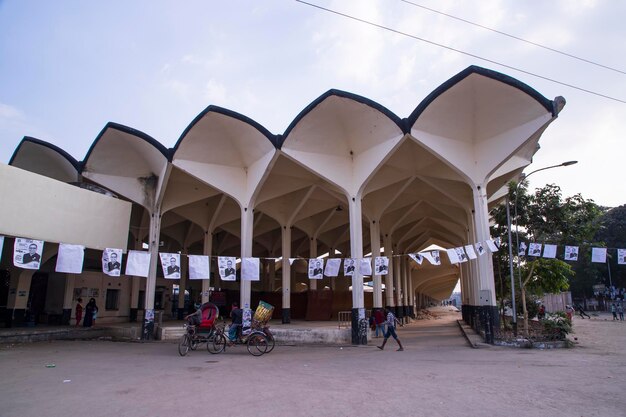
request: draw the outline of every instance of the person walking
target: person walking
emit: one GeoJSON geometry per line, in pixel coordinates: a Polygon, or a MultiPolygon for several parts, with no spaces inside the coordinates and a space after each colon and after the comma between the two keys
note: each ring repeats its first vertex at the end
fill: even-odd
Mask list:
{"type": "Polygon", "coordinates": [[[587,318],[591,319],[591,318],[584,310],[581,304],[578,304],[576,308],[579,313],[580,316],[583,320],[587,315],[587,318]]]}
{"type": "Polygon", "coordinates": [[[622,303],[619,303],[617,307],[617,313],[618,311],[620,321],[624,321],[624,309],[622,303]]]}
{"type": "Polygon", "coordinates": [[[378,338],[385,335],[385,314],[383,309],[379,307],[374,313],[375,335],[376,338],[378,338]],[[380,331],[380,336],[379,334],[380,331]]]}
{"type": "Polygon", "coordinates": [[[400,324],[399,320],[396,317],[391,310],[391,309],[388,305],[387,310],[387,318],[385,323],[387,326],[387,330],[385,334],[383,342],[381,346],[377,346],[380,350],[384,350],[385,345],[389,337],[391,336],[395,339],[399,346],[398,351],[402,351],[404,350],[401,342],[396,333],[395,329],[396,323],[400,324]]]}
{"type": "Polygon", "coordinates": [[[95,319],[97,316],[98,308],[96,304],[95,298],[91,298],[85,308],[85,316],[83,322],[83,327],[92,327],[95,323],[95,319]]]}
{"type": "Polygon", "coordinates": [[[613,317],[613,321],[617,321],[618,320],[617,313],[617,308],[615,303],[612,303],[611,308],[611,312],[613,317]]]}
{"type": "Polygon", "coordinates": [[[79,326],[80,322],[82,318],[83,314],[82,298],[78,298],[77,301],[76,307],[75,308],[76,326],[79,326]]]}

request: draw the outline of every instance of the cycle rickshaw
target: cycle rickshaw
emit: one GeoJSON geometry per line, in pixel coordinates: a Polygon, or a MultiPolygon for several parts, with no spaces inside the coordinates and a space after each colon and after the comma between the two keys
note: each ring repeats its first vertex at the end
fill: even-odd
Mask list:
{"type": "Polygon", "coordinates": [[[200,307],[201,313],[201,318],[193,314],[188,316],[188,323],[184,324],[185,329],[185,333],[181,338],[179,342],[178,349],[180,355],[185,356],[189,350],[196,350],[199,345],[203,343],[207,343],[207,350],[211,353],[220,353],[214,350],[216,345],[212,342],[215,338],[217,331],[215,323],[219,315],[219,309],[215,304],[209,303],[205,303],[200,307]]]}
{"type": "Polygon", "coordinates": [[[275,340],[267,325],[273,313],[274,307],[267,303],[261,301],[255,312],[254,317],[246,316],[246,314],[250,314],[250,310],[244,310],[243,327],[238,326],[236,334],[232,340],[228,336],[228,329],[224,326],[216,326],[215,336],[206,343],[210,353],[218,353],[226,350],[226,346],[242,345],[246,345],[248,352],[254,356],[259,356],[272,351],[275,345],[275,340]]]}

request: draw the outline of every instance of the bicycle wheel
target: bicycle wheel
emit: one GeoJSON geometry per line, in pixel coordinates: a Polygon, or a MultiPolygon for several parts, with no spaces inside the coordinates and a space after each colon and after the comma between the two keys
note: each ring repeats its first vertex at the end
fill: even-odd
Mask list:
{"type": "Polygon", "coordinates": [[[268,342],[267,338],[264,333],[260,332],[256,332],[251,334],[248,338],[247,344],[247,348],[248,352],[254,356],[260,356],[267,352],[268,346],[268,342]]]}
{"type": "Polygon", "coordinates": [[[201,343],[197,338],[197,336],[193,335],[195,336],[191,337],[190,338],[189,348],[193,351],[195,351],[200,343],[201,343]]]}
{"type": "Polygon", "coordinates": [[[220,353],[224,351],[226,346],[226,340],[223,334],[215,334],[212,339],[207,341],[207,349],[209,353],[214,354],[220,353]]]}
{"type": "Polygon", "coordinates": [[[188,352],[190,347],[190,339],[189,335],[185,334],[181,338],[178,345],[178,351],[181,356],[185,356],[188,352]]]}
{"type": "Polygon", "coordinates": [[[268,345],[267,349],[265,353],[269,353],[274,349],[275,345],[275,340],[273,334],[268,330],[264,331],[264,332],[267,339],[268,345]]]}

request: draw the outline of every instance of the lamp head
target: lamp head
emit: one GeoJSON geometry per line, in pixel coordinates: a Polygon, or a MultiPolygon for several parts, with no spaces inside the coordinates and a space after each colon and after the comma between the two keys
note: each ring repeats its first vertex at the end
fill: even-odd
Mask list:
{"type": "Polygon", "coordinates": [[[560,165],[563,166],[568,166],[573,165],[578,163],[578,161],[566,161],[568,162],[564,162],[560,165]]]}

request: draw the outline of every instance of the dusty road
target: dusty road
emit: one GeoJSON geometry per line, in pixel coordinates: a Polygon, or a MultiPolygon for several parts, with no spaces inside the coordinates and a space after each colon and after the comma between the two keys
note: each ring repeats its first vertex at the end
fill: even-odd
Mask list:
{"type": "Polygon", "coordinates": [[[374,344],[364,347],[308,347],[277,346],[273,353],[256,358],[248,354],[244,347],[236,347],[216,356],[200,350],[180,358],[175,344],[162,342],[140,344],[99,341],[64,341],[0,346],[0,417],[143,416],[522,416],[626,416],[626,410],[626,323],[605,321],[603,316],[588,320],[574,319],[579,344],[576,348],[546,351],[499,348],[470,349],[454,321],[459,315],[440,308],[441,319],[417,322],[399,329],[399,334],[405,345],[405,352],[395,352],[396,344],[391,340],[384,351],[377,350],[374,344]]]}

